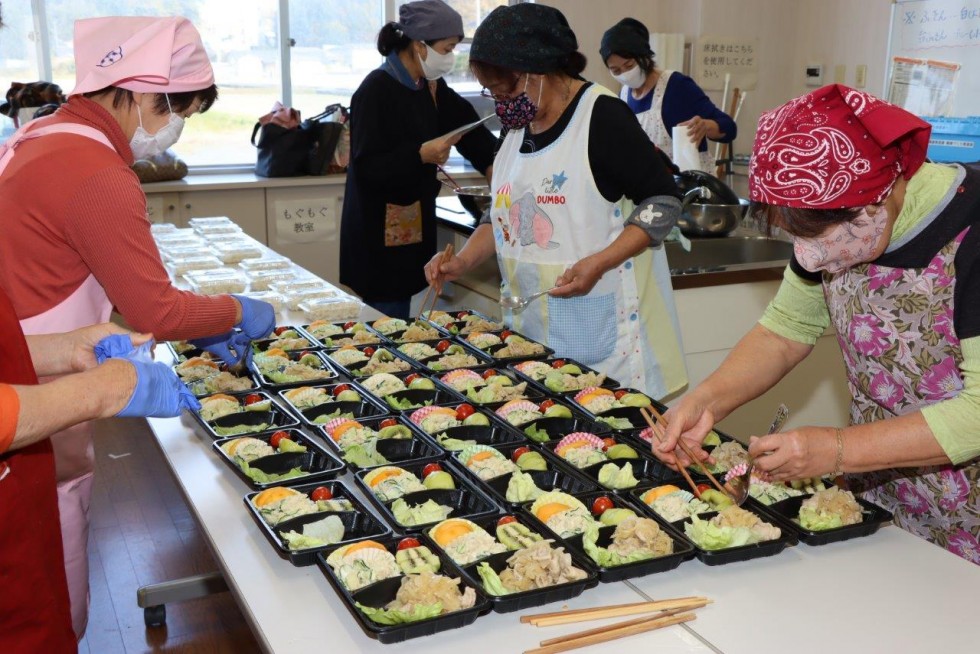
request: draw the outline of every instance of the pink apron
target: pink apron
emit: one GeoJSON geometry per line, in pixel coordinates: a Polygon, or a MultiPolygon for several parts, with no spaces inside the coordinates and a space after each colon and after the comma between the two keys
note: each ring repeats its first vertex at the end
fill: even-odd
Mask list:
{"type": "MultiPolygon", "coordinates": [[[[92,489],[94,466],[94,453],[91,424],[84,423],[67,429],[52,436],[58,485],[58,502],[66,572],[70,595],[73,627],[78,638],[83,635],[87,624],[89,598],[87,544],[89,519],[88,515],[92,489]]],[[[65,300],[45,312],[20,321],[21,327],[26,335],[64,332],[108,321],[113,306],[102,287],[92,274],[65,300]]],[[[114,150],[112,144],[102,132],[87,126],[63,123],[45,126],[41,119],[21,127],[0,150],[0,175],[5,169],[21,142],[51,133],[69,133],[93,139],[114,150]]]]}

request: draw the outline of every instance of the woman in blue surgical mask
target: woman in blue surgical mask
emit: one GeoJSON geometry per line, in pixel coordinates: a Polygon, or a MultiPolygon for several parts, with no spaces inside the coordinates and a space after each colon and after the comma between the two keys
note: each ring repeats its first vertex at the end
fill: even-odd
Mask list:
{"type": "Polygon", "coordinates": [[[729,143],[736,137],[736,126],[732,118],[715,106],[693,79],[677,71],[663,70],[656,67],[648,29],[634,18],[625,18],[604,33],[600,47],[600,54],[609,71],[622,86],[619,96],[628,104],[655,145],[671,158],[674,150],[672,135],[674,126],[686,126],[689,139],[698,148],[699,170],[712,173],[717,165],[706,140],[729,143]]]}
{"type": "Polygon", "coordinates": [[[378,51],[386,58],[381,66],[366,77],[351,100],[351,161],[348,169],[341,230],[340,281],[361,295],[367,304],[392,317],[409,318],[411,297],[427,286],[422,267],[436,252],[435,199],[442,187],[436,175],[454,147],[481,172],[488,176],[493,156],[494,136],[481,126],[461,136],[448,138],[444,135],[479,118],[472,106],[447,85],[444,77],[452,71],[455,63],[454,49],[463,37],[462,17],[442,0],[421,0],[400,5],[398,22],[385,25],[378,34],[378,51]]]}

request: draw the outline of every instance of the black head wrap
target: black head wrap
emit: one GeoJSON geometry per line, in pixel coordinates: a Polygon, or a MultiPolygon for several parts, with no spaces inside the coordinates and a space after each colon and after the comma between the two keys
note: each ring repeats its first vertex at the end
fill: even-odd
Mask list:
{"type": "Polygon", "coordinates": [[[624,18],[604,33],[601,40],[599,51],[604,63],[613,54],[618,54],[627,58],[652,57],[654,53],[649,45],[650,37],[648,29],[638,20],[631,18],[624,18]]]}
{"type": "Polygon", "coordinates": [[[557,9],[542,4],[520,3],[522,4],[500,6],[493,10],[478,27],[474,35],[470,51],[471,60],[523,72],[542,74],[559,70],[569,54],[578,51],[577,40],[564,15],[557,9]]]}

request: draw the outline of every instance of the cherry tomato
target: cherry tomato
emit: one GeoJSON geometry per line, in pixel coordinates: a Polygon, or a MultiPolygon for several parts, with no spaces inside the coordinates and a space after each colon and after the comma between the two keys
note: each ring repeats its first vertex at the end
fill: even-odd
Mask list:
{"type": "Polygon", "coordinates": [[[558,369],[566,365],[566,361],[561,359],[555,359],[551,364],[553,368],[558,369]]]}
{"type": "Polygon", "coordinates": [[[277,327],[273,330],[276,334],[276,336],[280,336],[284,331],[288,331],[289,327],[284,326],[286,325],[282,325],[278,327],[277,327]]]}
{"type": "Polygon", "coordinates": [[[406,537],[399,541],[397,547],[397,551],[414,548],[420,547],[421,543],[418,539],[411,537],[406,537]]]}
{"type": "Polygon", "coordinates": [[[393,418],[388,418],[383,420],[382,420],[379,426],[382,428],[398,425],[398,421],[393,418]]]}
{"type": "Polygon", "coordinates": [[[500,338],[505,341],[509,336],[513,335],[513,332],[509,330],[503,330],[500,334],[500,338]]]}
{"type": "Polygon", "coordinates": [[[352,388],[347,384],[342,383],[335,386],[332,392],[334,396],[338,396],[342,392],[349,390],[352,388]]]}
{"type": "Polygon", "coordinates": [[[468,311],[461,311],[456,314],[457,319],[462,319],[470,315],[468,311]]]}
{"type": "Polygon", "coordinates": [[[456,418],[461,421],[472,415],[476,412],[473,406],[469,404],[462,404],[457,407],[456,412],[456,418]]]}
{"type": "Polygon", "coordinates": [[[356,321],[351,321],[344,323],[343,326],[342,326],[344,330],[349,330],[358,323],[354,322],[356,321]]]}
{"type": "Polygon", "coordinates": [[[497,527],[517,521],[516,517],[512,515],[506,515],[499,519],[497,523],[497,527]]]}
{"type": "Polygon", "coordinates": [[[542,401],[539,406],[542,411],[544,411],[556,404],[554,400],[548,399],[542,401]]]}
{"type": "Polygon", "coordinates": [[[622,397],[628,393],[629,392],[623,389],[621,389],[614,392],[614,396],[617,400],[622,398],[622,397]]]}
{"type": "Polygon", "coordinates": [[[600,496],[593,502],[592,509],[593,514],[600,517],[605,511],[614,507],[613,501],[608,497],[604,496],[600,496]]]}
{"type": "Polygon", "coordinates": [[[422,471],[422,477],[423,479],[434,472],[441,471],[443,470],[442,466],[438,463],[430,463],[425,465],[422,471]]]}
{"type": "Polygon", "coordinates": [[[365,347],[362,351],[365,355],[370,357],[371,355],[372,357],[375,352],[375,348],[371,347],[365,347]]]}
{"type": "Polygon", "coordinates": [[[410,384],[415,380],[419,378],[421,376],[417,373],[412,373],[405,377],[405,380],[404,380],[406,384],[410,384]]]}
{"type": "Polygon", "coordinates": [[[270,438],[269,443],[272,447],[278,449],[282,440],[285,439],[289,439],[288,432],[279,430],[273,433],[270,438]]]}
{"type": "Polygon", "coordinates": [[[435,349],[440,353],[444,353],[450,346],[450,342],[447,340],[441,340],[436,344],[435,349]]]}
{"type": "Polygon", "coordinates": [[[243,400],[243,404],[247,406],[255,403],[264,401],[264,398],[260,395],[256,393],[252,393],[245,396],[243,400]]]}
{"type": "Polygon", "coordinates": [[[607,451],[611,447],[616,446],[616,441],[612,437],[608,437],[603,439],[603,451],[607,451]]]}
{"type": "Polygon", "coordinates": [[[315,501],[328,500],[333,499],[333,494],[330,489],[326,487],[321,486],[314,489],[311,494],[311,499],[315,501]]]}
{"type": "Polygon", "coordinates": [[[531,451],[529,447],[519,447],[514,450],[511,455],[512,460],[515,462],[523,455],[531,451]]]}
{"type": "Polygon", "coordinates": [[[482,373],[482,376],[485,380],[490,378],[499,374],[496,370],[492,369],[488,369],[482,373]]]}
{"type": "Polygon", "coordinates": [[[701,483],[703,484],[698,484],[696,487],[699,495],[705,491],[711,489],[710,485],[706,483],[701,483]]]}

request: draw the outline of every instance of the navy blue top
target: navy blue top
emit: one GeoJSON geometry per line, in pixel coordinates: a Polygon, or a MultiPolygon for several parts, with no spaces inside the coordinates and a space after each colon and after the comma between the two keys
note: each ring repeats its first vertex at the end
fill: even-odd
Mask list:
{"type": "MultiPolygon", "coordinates": [[[[676,71],[674,71],[667,82],[662,105],[661,117],[668,133],[678,124],[696,116],[716,121],[724,136],[717,141],[724,143],[731,143],[737,135],[736,124],[729,115],[717,108],[692,78],[676,71]]],[[[641,99],[634,98],[632,92],[627,93],[626,102],[636,115],[650,110],[654,93],[652,89],[641,99]]],[[[707,151],[707,138],[699,144],[699,151],[707,151]]]]}

